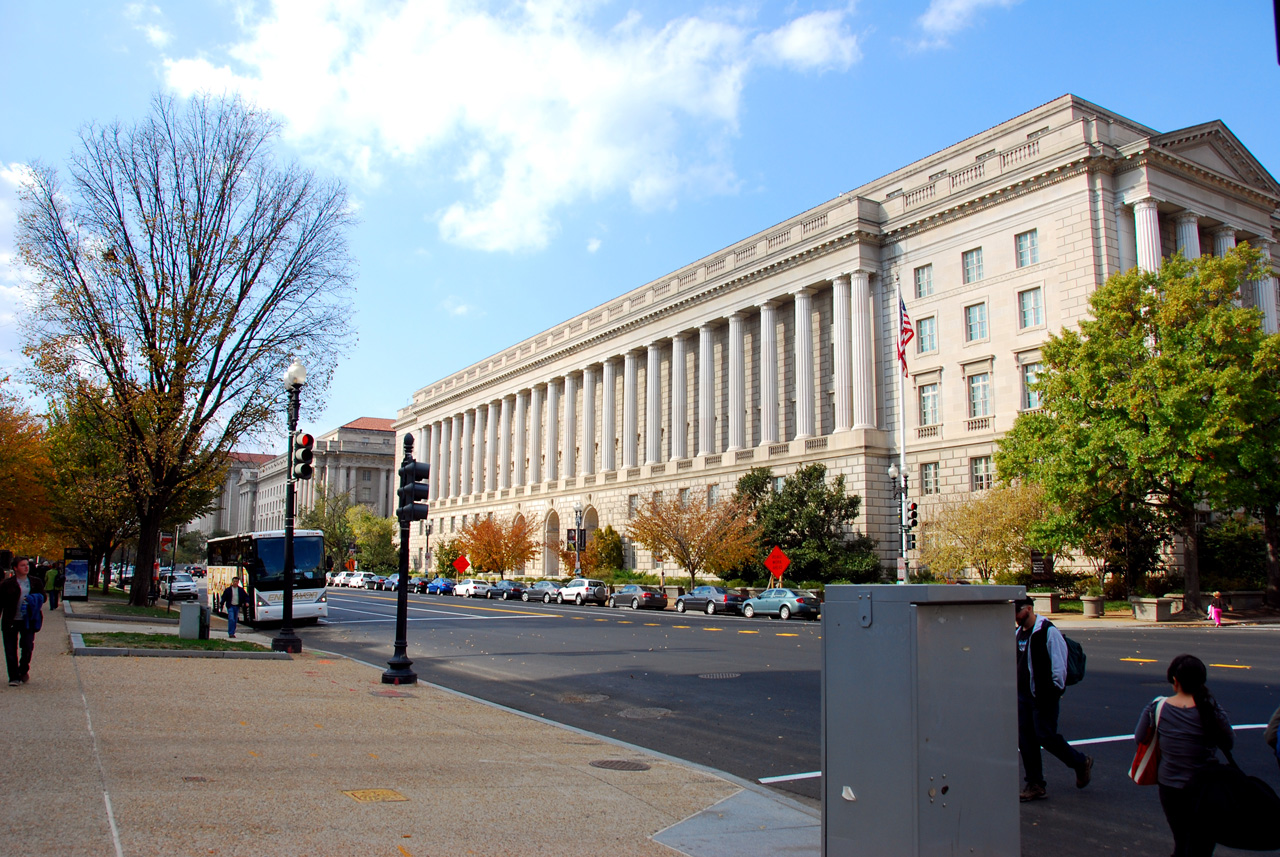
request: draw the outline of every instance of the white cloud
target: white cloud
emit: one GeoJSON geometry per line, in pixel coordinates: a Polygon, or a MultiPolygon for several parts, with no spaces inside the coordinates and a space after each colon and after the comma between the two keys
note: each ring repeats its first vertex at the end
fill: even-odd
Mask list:
{"type": "Polygon", "coordinates": [[[593,254],[598,251],[602,243],[598,237],[593,237],[588,240],[586,248],[588,253],[592,253],[593,254]]]}
{"type": "Polygon", "coordinates": [[[0,377],[12,374],[14,370],[25,363],[21,350],[18,322],[30,296],[26,274],[16,252],[16,233],[19,189],[28,180],[29,170],[26,165],[17,163],[0,164],[0,377]]]}
{"type": "Polygon", "coordinates": [[[723,139],[735,135],[745,79],[754,65],[769,64],[806,72],[846,68],[860,57],[856,39],[845,30],[847,11],[814,12],[791,20],[772,32],[760,32],[743,12],[680,17],[654,25],[633,11],[609,27],[598,23],[607,10],[601,0],[530,0],[499,12],[476,0],[411,0],[396,5],[370,0],[274,0],[263,15],[241,11],[244,35],[223,60],[181,56],[165,60],[167,85],[180,92],[237,90],[283,119],[289,140],[362,182],[375,185],[388,158],[450,176],[460,186],[455,198],[442,201],[434,216],[443,239],[483,250],[525,250],[543,248],[558,231],[558,209],[580,201],[626,191],[635,205],[648,209],[670,206],[691,187],[705,193],[707,176],[714,177],[713,193],[737,187],[723,139]]]}
{"type": "Polygon", "coordinates": [[[991,7],[1010,8],[1021,0],[931,0],[929,7],[917,21],[926,34],[926,38],[917,46],[924,48],[945,46],[948,42],[948,38],[955,33],[970,26],[980,11],[991,7]]]}
{"type": "Polygon", "coordinates": [[[154,47],[163,48],[171,41],[171,36],[169,32],[159,25],[151,24],[140,27],[148,40],[154,47]]]}
{"type": "Polygon", "coordinates": [[[456,317],[472,316],[481,315],[476,306],[465,303],[462,299],[454,295],[450,295],[440,302],[440,309],[448,315],[456,317]]]}
{"type": "Polygon", "coordinates": [[[159,6],[135,2],[127,4],[124,8],[124,16],[133,23],[133,27],[144,34],[150,44],[154,47],[162,49],[170,43],[172,37],[168,30],[157,21],[163,18],[163,13],[159,6]]]}

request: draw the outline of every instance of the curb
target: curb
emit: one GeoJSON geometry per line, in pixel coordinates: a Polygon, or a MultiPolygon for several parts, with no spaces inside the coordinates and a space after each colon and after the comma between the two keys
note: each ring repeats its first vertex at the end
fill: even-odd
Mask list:
{"type": "Polygon", "coordinates": [[[181,620],[161,617],[148,617],[99,613],[73,613],[67,615],[76,620],[94,620],[159,625],[170,625],[179,626],[181,620]]]}
{"type": "Polygon", "coordinates": [[[82,633],[70,633],[72,654],[78,656],[115,657],[148,657],[238,659],[273,660],[292,660],[292,656],[287,652],[217,651],[104,647],[85,646],[82,633]]]}

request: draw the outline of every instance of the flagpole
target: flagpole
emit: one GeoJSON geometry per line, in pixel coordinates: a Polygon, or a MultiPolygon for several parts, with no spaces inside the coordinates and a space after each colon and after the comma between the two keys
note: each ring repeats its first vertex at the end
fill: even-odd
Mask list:
{"type": "MultiPolygon", "coordinates": [[[[902,482],[899,503],[899,522],[900,556],[905,562],[907,550],[907,534],[904,525],[908,481],[905,455],[906,437],[906,368],[904,351],[901,369],[898,374],[899,385],[899,468],[902,482]]],[[[899,274],[895,273],[895,284],[899,307],[903,306],[900,278],[899,274]]],[[[903,322],[900,309],[899,316],[899,340],[901,340],[903,322]]],[[[905,571],[898,582],[906,583],[905,571]]]]}

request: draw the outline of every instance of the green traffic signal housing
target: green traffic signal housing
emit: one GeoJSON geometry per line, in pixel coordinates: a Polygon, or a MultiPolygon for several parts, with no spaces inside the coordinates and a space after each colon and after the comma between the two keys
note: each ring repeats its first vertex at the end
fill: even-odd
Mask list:
{"type": "Polygon", "coordinates": [[[299,430],[293,437],[293,450],[291,464],[291,471],[294,479],[307,480],[312,478],[314,470],[312,463],[314,455],[313,450],[315,439],[313,435],[299,430]]]}

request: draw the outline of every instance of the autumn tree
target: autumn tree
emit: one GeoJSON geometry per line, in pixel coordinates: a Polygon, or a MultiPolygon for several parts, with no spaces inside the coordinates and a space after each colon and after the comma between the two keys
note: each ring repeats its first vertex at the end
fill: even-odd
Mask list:
{"type": "MultiPolygon", "coordinates": [[[[151,567],[158,534],[179,498],[221,469],[240,440],[282,420],[286,393],[280,377],[295,356],[308,366],[307,404],[318,408],[348,331],[350,267],[345,234],[352,219],[344,188],[291,164],[278,165],[271,150],[279,126],[266,114],[233,97],[199,96],[184,105],[161,95],[146,118],[132,125],[87,126],[68,165],[65,184],[51,167],[35,164],[22,194],[17,247],[34,284],[33,310],[26,320],[33,380],[47,393],[92,388],[107,394],[91,400],[98,420],[109,427],[139,527],[138,567],[151,567]]],[[[140,605],[147,595],[147,575],[135,575],[131,599],[140,605]]]]}
{"type": "Polygon", "coordinates": [[[441,538],[433,550],[437,575],[444,577],[459,577],[457,570],[452,566],[458,557],[465,553],[459,538],[441,538]]]}
{"type": "Polygon", "coordinates": [[[508,518],[485,517],[470,521],[463,529],[458,538],[462,550],[477,570],[505,577],[506,573],[520,570],[537,558],[540,545],[536,537],[539,527],[538,522],[531,521],[521,514],[508,518]]]}
{"type": "Polygon", "coordinates": [[[677,496],[666,500],[651,499],[637,510],[637,514],[627,527],[629,538],[657,555],[675,562],[689,574],[691,587],[696,585],[697,575],[704,571],[718,572],[737,567],[756,554],[758,530],[745,513],[742,504],[729,500],[713,504],[700,499],[682,503],[677,496]]]}
{"type": "Polygon", "coordinates": [[[4,486],[0,491],[0,546],[23,552],[31,552],[47,540],[53,523],[49,513],[48,490],[51,484],[52,471],[44,426],[41,419],[29,411],[7,387],[9,378],[0,378],[0,485],[4,486]]]}
{"type": "Polygon", "coordinates": [[[996,574],[1013,569],[1030,570],[1030,550],[1041,547],[1035,538],[1036,528],[1046,517],[1043,488],[1034,484],[1011,484],[1001,482],[988,491],[945,496],[931,506],[921,528],[921,563],[936,577],[951,579],[964,576],[966,570],[973,569],[985,583],[996,574]]]}

